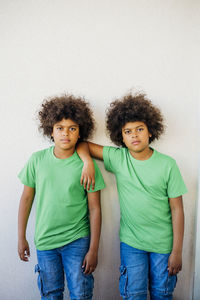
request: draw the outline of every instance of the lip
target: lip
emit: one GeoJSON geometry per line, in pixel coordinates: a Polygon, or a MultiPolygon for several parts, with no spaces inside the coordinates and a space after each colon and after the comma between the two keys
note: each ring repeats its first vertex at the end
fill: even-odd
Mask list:
{"type": "Polygon", "coordinates": [[[133,141],[132,143],[133,145],[137,145],[141,142],[139,141],[133,141]]]}
{"type": "Polygon", "coordinates": [[[68,139],[61,139],[61,142],[65,143],[69,143],[71,141],[68,139]]]}

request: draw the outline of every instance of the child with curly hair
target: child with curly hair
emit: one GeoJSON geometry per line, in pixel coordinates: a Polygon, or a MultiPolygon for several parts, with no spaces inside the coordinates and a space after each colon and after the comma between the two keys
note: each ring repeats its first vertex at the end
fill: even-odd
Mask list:
{"type": "Polygon", "coordinates": [[[26,228],[33,201],[36,195],[36,214],[35,243],[37,251],[38,263],[35,268],[35,272],[38,272],[38,285],[41,295],[41,299],[53,299],[58,300],[63,299],[64,283],[64,273],[65,273],[71,299],[92,299],[93,287],[93,272],[97,265],[98,252],[101,224],[100,190],[104,188],[104,182],[99,169],[95,163],[95,189],[84,189],[80,181],[83,164],[76,151],[77,141],[86,139],[92,134],[94,127],[94,120],[89,105],[81,98],[76,98],[70,94],[59,97],[55,97],[45,101],[39,112],[40,128],[45,136],[53,140],[54,146],[34,153],[19,174],[19,178],[24,185],[24,189],[20,201],[18,219],[18,252],[20,259],[26,262],[30,254],[29,246],[26,237],[26,228]]]}
{"type": "MultiPolygon", "coordinates": [[[[107,113],[106,123],[110,138],[119,148],[98,145],[89,142],[80,144],[77,150],[82,160],[89,163],[88,171],[82,174],[82,180],[85,185],[93,169],[89,154],[104,161],[105,168],[116,175],[116,179],[120,205],[120,251],[121,259],[119,288],[121,296],[127,300],[146,300],[149,286],[151,300],[171,300],[177,279],[177,273],[182,269],[182,249],[184,229],[184,216],[182,200],[182,195],[187,191],[179,170],[174,159],[155,150],[149,144],[160,137],[164,130],[163,118],[159,109],[148,100],[144,94],[133,95],[129,94],[111,103],[107,113]]],[[[94,179],[91,183],[94,187],[94,179]]]]}

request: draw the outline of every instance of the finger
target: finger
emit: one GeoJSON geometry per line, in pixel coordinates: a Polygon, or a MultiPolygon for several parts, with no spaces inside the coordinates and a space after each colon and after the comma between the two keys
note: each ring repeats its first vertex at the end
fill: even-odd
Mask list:
{"type": "Polygon", "coordinates": [[[19,255],[20,259],[24,261],[24,256],[25,255],[21,254],[19,255]]]}
{"type": "Polygon", "coordinates": [[[82,264],[82,268],[85,268],[86,262],[85,258],[82,264]]]}
{"type": "Polygon", "coordinates": [[[173,275],[173,268],[172,267],[168,267],[168,271],[170,276],[173,275]]]}
{"type": "Polygon", "coordinates": [[[87,178],[84,178],[84,189],[88,188],[87,187],[87,178]]]}
{"type": "Polygon", "coordinates": [[[29,257],[28,259],[27,255],[24,255],[24,259],[22,259],[26,262],[30,261],[29,260],[29,257]]]}
{"type": "Polygon", "coordinates": [[[92,274],[95,269],[91,267],[90,268],[88,273],[86,274],[89,274],[87,275],[92,274]]]}
{"type": "Polygon", "coordinates": [[[29,258],[30,256],[30,250],[28,246],[26,250],[26,254],[29,258]]]}
{"type": "Polygon", "coordinates": [[[24,261],[28,261],[27,249],[26,248],[23,254],[23,257],[24,261]]]}
{"type": "Polygon", "coordinates": [[[81,175],[80,184],[83,185],[83,175],[81,175]]]}
{"type": "Polygon", "coordinates": [[[87,265],[84,272],[85,275],[89,274],[89,271],[90,269],[87,265]]]}
{"type": "Polygon", "coordinates": [[[88,263],[86,261],[86,264],[84,274],[89,274],[90,267],[88,263]]]}
{"type": "Polygon", "coordinates": [[[95,186],[95,181],[96,180],[92,179],[92,190],[94,190],[95,186]]]}
{"type": "Polygon", "coordinates": [[[19,255],[19,257],[22,261],[23,259],[23,254],[19,253],[18,252],[19,255]]]}
{"type": "Polygon", "coordinates": [[[180,270],[179,267],[178,268],[174,268],[173,272],[173,276],[174,275],[178,274],[180,270]]]}
{"type": "Polygon", "coordinates": [[[175,267],[172,272],[172,275],[176,275],[178,272],[178,271],[175,267]]]}
{"type": "Polygon", "coordinates": [[[91,181],[92,180],[88,179],[87,185],[87,189],[89,192],[90,189],[91,181]]]}
{"type": "Polygon", "coordinates": [[[20,255],[20,259],[23,261],[28,261],[28,259],[26,255],[24,254],[26,253],[21,253],[20,255]]]}
{"type": "Polygon", "coordinates": [[[18,249],[18,254],[20,259],[23,259],[24,253],[23,251],[19,250],[18,249]]]}

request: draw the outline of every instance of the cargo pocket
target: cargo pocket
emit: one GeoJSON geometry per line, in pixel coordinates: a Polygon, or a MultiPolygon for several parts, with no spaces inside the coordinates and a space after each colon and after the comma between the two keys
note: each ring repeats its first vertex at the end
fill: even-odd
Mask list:
{"type": "Polygon", "coordinates": [[[38,276],[37,283],[41,296],[45,296],[43,289],[43,283],[42,279],[41,272],[39,265],[37,265],[39,264],[35,265],[35,273],[38,273],[38,276]]]}
{"type": "Polygon", "coordinates": [[[127,295],[127,283],[128,281],[127,270],[125,266],[121,265],[119,269],[120,271],[119,286],[120,294],[122,297],[126,297],[127,295]]]}

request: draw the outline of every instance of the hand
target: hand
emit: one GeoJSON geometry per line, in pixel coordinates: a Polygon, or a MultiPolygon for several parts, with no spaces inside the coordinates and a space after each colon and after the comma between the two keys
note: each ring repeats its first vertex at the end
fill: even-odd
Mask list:
{"type": "Polygon", "coordinates": [[[182,255],[180,254],[175,254],[172,252],[169,258],[168,263],[168,267],[169,275],[175,275],[179,273],[182,269],[182,255]]]}
{"type": "Polygon", "coordinates": [[[90,190],[90,186],[92,183],[92,190],[94,190],[95,184],[95,171],[94,164],[92,160],[92,159],[89,161],[84,163],[81,176],[81,185],[84,185],[84,189],[90,190]]]}
{"type": "Polygon", "coordinates": [[[86,274],[87,275],[92,273],[95,269],[97,265],[98,261],[98,257],[96,252],[88,251],[88,252],[85,257],[83,263],[82,268],[84,268],[84,274],[86,274]]]}
{"type": "Polygon", "coordinates": [[[28,262],[29,261],[30,253],[29,245],[26,239],[25,238],[23,239],[18,241],[18,254],[21,260],[26,261],[24,262],[28,262]]]}

